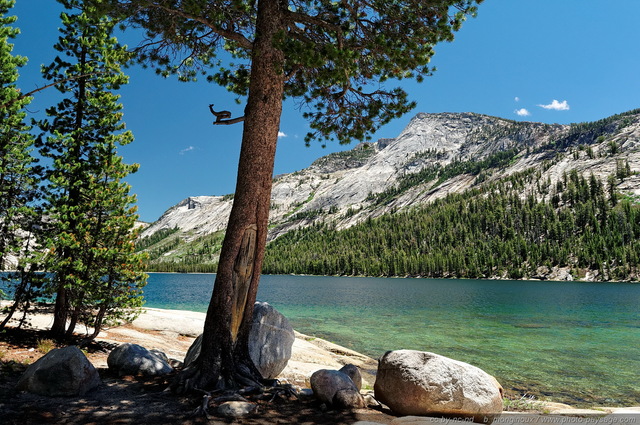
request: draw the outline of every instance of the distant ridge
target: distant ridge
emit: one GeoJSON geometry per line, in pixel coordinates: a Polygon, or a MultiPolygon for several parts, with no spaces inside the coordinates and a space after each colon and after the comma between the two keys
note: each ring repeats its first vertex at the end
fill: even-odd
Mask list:
{"type": "MultiPolygon", "coordinates": [[[[270,242],[296,229],[322,224],[337,230],[346,229],[370,219],[430,204],[453,193],[459,194],[526,172],[538,173],[551,188],[573,171],[587,179],[591,174],[605,185],[622,163],[630,169],[628,175],[615,181],[610,189],[637,203],[640,195],[640,110],[634,110],[590,123],[564,125],[521,122],[472,113],[418,113],[396,138],[360,144],[348,151],[334,153],[318,159],[308,168],[274,178],[269,237],[270,242]]],[[[146,228],[141,238],[156,236],[157,242],[144,245],[151,255],[151,265],[160,269],[166,265],[182,265],[182,270],[203,269],[194,265],[215,264],[233,196],[190,196],[165,212],[159,220],[146,228]],[[162,231],[169,236],[159,238],[162,231]]],[[[518,196],[523,200],[532,194],[542,202],[547,195],[538,191],[539,182],[534,179],[518,187],[518,196]]]]}

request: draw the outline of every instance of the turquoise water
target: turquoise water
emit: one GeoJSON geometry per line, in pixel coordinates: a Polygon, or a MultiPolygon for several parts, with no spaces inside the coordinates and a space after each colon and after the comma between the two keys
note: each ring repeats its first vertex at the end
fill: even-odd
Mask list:
{"type": "MultiPolygon", "coordinates": [[[[262,276],[258,299],[270,303],[287,316],[297,331],[321,337],[377,358],[387,350],[414,349],[434,352],[476,365],[497,377],[504,387],[545,398],[577,404],[636,405],[640,403],[639,373],[640,369],[640,284],[618,283],[412,279],[280,276],[262,276]]],[[[214,276],[203,274],[152,274],[145,292],[148,307],[205,311],[211,294],[214,276]]]]}

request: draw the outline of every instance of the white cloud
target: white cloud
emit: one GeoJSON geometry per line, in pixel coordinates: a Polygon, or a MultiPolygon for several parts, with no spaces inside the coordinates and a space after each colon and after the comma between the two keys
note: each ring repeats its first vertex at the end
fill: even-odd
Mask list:
{"type": "Polygon", "coordinates": [[[522,108],[514,111],[519,116],[530,116],[531,114],[526,108],[522,108]]]}
{"type": "Polygon", "coordinates": [[[516,96],[514,99],[515,102],[519,102],[520,100],[520,98],[516,96]]]}
{"type": "Polygon", "coordinates": [[[181,150],[179,153],[180,155],[184,155],[187,152],[195,150],[195,148],[194,146],[190,146],[186,148],[181,150]]]}
{"type": "Polygon", "coordinates": [[[544,108],[544,109],[557,110],[569,110],[570,108],[566,100],[560,102],[555,99],[553,99],[553,100],[550,104],[544,105],[540,104],[537,106],[544,108]]]}
{"type": "Polygon", "coordinates": [[[288,137],[287,134],[283,133],[285,132],[279,131],[278,134],[278,138],[283,138],[288,137]]]}

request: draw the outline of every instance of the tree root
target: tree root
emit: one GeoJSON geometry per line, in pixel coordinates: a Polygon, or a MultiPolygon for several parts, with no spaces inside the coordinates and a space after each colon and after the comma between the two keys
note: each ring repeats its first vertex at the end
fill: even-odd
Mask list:
{"type": "Polygon", "coordinates": [[[204,388],[208,387],[207,382],[201,382],[206,380],[204,380],[199,368],[192,365],[190,365],[177,374],[174,380],[170,383],[169,388],[172,392],[181,395],[194,392],[204,392],[199,388],[204,388]]]}
{"type": "Polygon", "coordinates": [[[211,398],[211,393],[209,392],[204,391],[200,390],[204,393],[202,401],[202,403],[188,416],[193,417],[206,417],[207,419],[211,419],[209,414],[208,409],[209,402],[211,398]]]}
{"type": "Polygon", "coordinates": [[[210,414],[208,410],[211,403],[219,404],[228,401],[248,401],[246,397],[255,394],[261,394],[265,392],[262,378],[253,364],[248,365],[243,362],[236,363],[233,372],[226,368],[208,368],[204,371],[200,363],[196,361],[178,373],[169,386],[169,390],[177,394],[199,393],[204,395],[200,404],[192,413],[191,416],[205,417],[209,418],[210,414]],[[229,376],[224,376],[225,371],[229,376]]]}
{"type": "Polygon", "coordinates": [[[233,367],[223,366],[221,362],[217,363],[208,363],[205,368],[198,359],[178,373],[170,384],[168,390],[178,394],[201,394],[202,398],[195,410],[191,413],[190,417],[205,417],[209,419],[213,414],[210,409],[223,403],[231,401],[239,401],[257,403],[273,403],[277,401],[288,401],[299,398],[296,390],[289,384],[282,384],[277,380],[263,379],[251,360],[241,360],[236,358],[233,367]]]}

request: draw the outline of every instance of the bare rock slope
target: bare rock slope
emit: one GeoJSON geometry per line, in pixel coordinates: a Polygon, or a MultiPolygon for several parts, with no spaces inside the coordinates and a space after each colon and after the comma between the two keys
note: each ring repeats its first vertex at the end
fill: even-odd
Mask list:
{"type": "MultiPolygon", "coordinates": [[[[374,143],[362,143],[347,151],[330,154],[315,161],[310,167],[296,172],[275,177],[273,183],[269,240],[273,239],[293,229],[320,221],[333,223],[339,228],[345,228],[371,217],[430,202],[453,192],[462,192],[479,183],[478,175],[458,174],[442,181],[418,183],[396,194],[383,203],[375,196],[396,188],[403,179],[431,167],[444,167],[453,162],[481,161],[501,153],[510,152],[513,158],[506,166],[487,169],[482,176],[485,181],[497,180],[534,167],[553,184],[573,168],[582,174],[591,173],[603,179],[615,172],[621,161],[628,162],[632,170],[640,169],[640,109],[592,123],[569,125],[555,125],[514,121],[471,113],[421,113],[415,116],[399,136],[393,139],[382,139],[374,143]]],[[[161,230],[173,229],[175,237],[184,242],[191,242],[223,230],[230,212],[233,196],[192,196],[167,210],[160,219],[146,228],[141,237],[148,237],[161,230]]],[[[640,197],[640,176],[632,175],[615,189],[633,197],[640,197]]],[[[162,259],[179,257],[185,252],[169,247],[162,250],[162,259]]],[[[522,196],[529,191],[524,187],[522,196]]]]}

